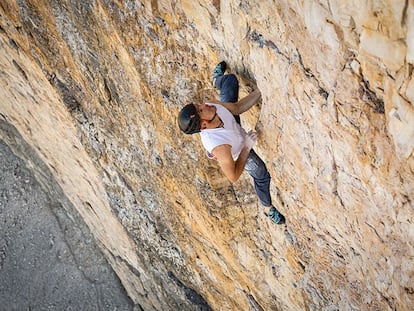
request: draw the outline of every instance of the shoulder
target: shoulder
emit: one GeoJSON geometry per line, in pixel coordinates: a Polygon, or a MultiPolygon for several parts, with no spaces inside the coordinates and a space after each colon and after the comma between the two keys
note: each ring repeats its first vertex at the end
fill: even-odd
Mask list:
{"type": "Polygon", "coordinates": [[[215,147],[214,148],[211,153],[218,159],[216,160],[223,161],[229,160],[233,161],[231,150],[231,145],[227,144],[222,144],[215,147]]]}
{"type": "Polygon", "coordinates": [[[233,113],[228,109],[222,105],[218,104],[217,106],[216,104],[217,109],[217,113],[223,120],[223,118],[226,119],[222,121],[224,121],[230,118],[230,120],[234,118],[233,113]]]}
{"type": "Polygon", "coordinates": [[[240,114],[237,103],[223,102],[219,102],[218,105],[223,108],[230,112],[231,114],[236,115],[240,114]]]}
{"type": "Polygon", "coordinates": [[[233,133],[232,132],[222,128],[218,128],[220,129],[210,129],[202,130],[200,134],[201,140],[202,143],[206,150],[210,152],[215,148],[218,146],[223,145],[231,145],[233,133]]]}
{"type": "Polygon", "coordinates": [[[240,114],[239,109],[239,105],[238,107],[237,103],[227,102],[223,102],[215,100],[210,100],[205,103],[208,104],[213,105],[217,107],[217,109],[226,110],[231,113],[231,114],[236,115],[240,114]]]}

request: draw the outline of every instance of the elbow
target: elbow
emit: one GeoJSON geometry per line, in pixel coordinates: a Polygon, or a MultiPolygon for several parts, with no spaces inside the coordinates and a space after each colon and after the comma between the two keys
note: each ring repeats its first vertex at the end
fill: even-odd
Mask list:
{"type": "Polygon", "coordinates": [[[232,183],[234,183],[238,181],[239,177],[240,176],[228,176],[229,181],[232,183]]]}
{"type": "Polygon", "coordinates": [[[240,107],[238,107],[234,109],[232,113],[234,115],[240,115],[242,113],[239,108],[240,107]]]}
{"type": "Polygon", "coordinates": [[[240,115],[241,113],[239,105],[238,105],[234,103],[232,103],[232,105],[227,108],[229,108],[228,110],[234,115],[240,115]]]}

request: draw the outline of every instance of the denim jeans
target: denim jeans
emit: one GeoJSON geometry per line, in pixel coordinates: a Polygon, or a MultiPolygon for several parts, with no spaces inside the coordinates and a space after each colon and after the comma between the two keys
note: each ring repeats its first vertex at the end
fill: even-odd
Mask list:
{"type": "MultiPolygon", "coordinates": [[[[219,98],[221,102],[230,102],[234,103],[238,101],[239,91],[239,83],[236,76],[233,74],[229,74],[221,76],[220,76],[216,79],[215,83],[215,87],[220,90],[220,94],[219,98]]],[[[238,115],[234,115],[235,118],[238,124],[240,124],[240,116],[238,115]]]]}
{"type": "MultiPolygon", "coordinates": [[[[252,148],[246,163],[245,170],[253,177],[255,191],[262,205],[265,207],[271,206],[272,202],[270,192],[270,184],[271,178],[269,173],[265,164],[252,148]]],[[[229,74],[218,77],[215,82],[215,87],[220,90],[220,101],[225,102],[237,102],[238,100],[239,84],[237,78],[234,74],[229,74]]],[[[240,124],[240,116],[235,116],[236,121],[240,124]]]]}
{"type": "Polygon", "coordinates": [[[254,183],[254,187],[261,204],[265,207],[271,206],[272,202],[270,192],[270,185],[271,177],[264,162],[261,159],[255,152],[253,149],[250,152],[250,153],[245,166],[245,170],[252,176],[254,183]]]}

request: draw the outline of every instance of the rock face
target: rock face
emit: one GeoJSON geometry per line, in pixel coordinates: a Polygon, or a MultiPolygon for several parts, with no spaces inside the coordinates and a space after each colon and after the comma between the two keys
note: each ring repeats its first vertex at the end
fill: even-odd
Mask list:
{"type": "MultiPolygon", "coordinates": [[[[88,226],[138,309],[158,310],[409,310],[414,303],[414,229],[413,225],[414,163],[414,5],[412,1],[277,1],[91,1],[71,1],[3,0],[0,4],[0,69],[1,121],[17,129],[25,142],[35,150],[65,194],[88,226]],[[267,164],[273,180],[272,195],[284,204],[279,208],[287,217],[287,227],[273,226],[258,207],[249,176],[232,185],[225,180],[216,164],[205,157],[198,137],[180,134],[175,117],[183,105],[217,95],[211,85],[211,73],[216,63],[224,59],[242,80],[242,96],[247,93],[249,80],[254,80],[263,95],[261,103],[241,118],[245,128],[258,130],[259,140],[255,148],[267,164]]],[[[42,175],[39,167],[31,165],[35,174],[42,175]]]]}

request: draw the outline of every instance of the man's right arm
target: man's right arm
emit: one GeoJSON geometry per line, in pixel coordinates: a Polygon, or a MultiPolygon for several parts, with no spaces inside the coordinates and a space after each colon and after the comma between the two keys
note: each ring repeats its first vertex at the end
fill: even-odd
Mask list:
{"type": "Polygon", "coordinates": [[[248,110],[257,103],[261,96],[261,93],[259,89],[257,89],[251,93],[237,102],[235,103],[226,102],[214,101],[210,101],[213,103],[219,104],[226,108],[227,109],[234,115],[239,115],[243,113],[248,110]]]}

